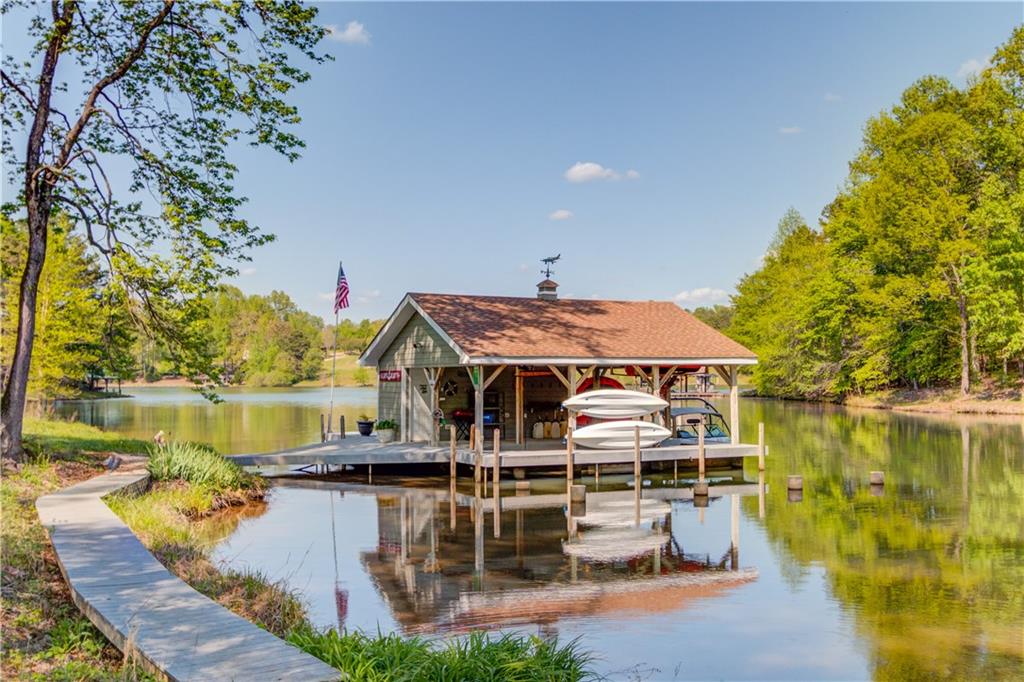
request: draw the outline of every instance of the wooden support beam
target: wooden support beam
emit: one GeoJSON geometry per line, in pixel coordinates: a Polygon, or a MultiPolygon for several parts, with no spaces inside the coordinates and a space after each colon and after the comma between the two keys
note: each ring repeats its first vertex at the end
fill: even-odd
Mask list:
{"type": "Polygon", "coordinates": [[[548,367],[552,373],[566,388],[570,388],[570,384],[568,379],[561,372],[558,368],[550,364],[548,367]]]}
{"type": "MultiPolygon", "coordinates": [[[[661,380],[660,379],[660,366],[654,365],[652,368],[651,394],[656,397],[660,397],[661,380]]],[[[664,415],[661,411],[653,413],[652,417],[652,421],[657,424],[664,425],[664,415]]]]}
{"type": "Polygon", "coordinates": [[[675,379],[676,373],[678,369],[678,365],[671,367],[668,371],[665,376],[661,378],[659,385],[659,389],[663,388],[666,384],[675,379]]]}
{"type": "Polygon", "coordinates": [[[739,400],[739,390],[738,367],[733,366],[729,368],[730,370],[730,426],[731,442],[735,445],[740,443],[740,423],[739,400]]]}
{"type": "Polygon", "coordinates": [[[506,369],[507,365],[499,365],[489,377],[484,382],[483,387],[485,391],[501,373],[506,369]]]}
{"type": "Polygon", "coordinates": [[[524,387],[524,378],[517,367],[515,381],[515,443],[520,446],[524,444],[525,437],[524,430],[524,397],[523,393],[524,387]]]}
{"type": "Polygon", "coordinates": [[[649,384],[652,383],[650,377],[640,366],[634,365],[633,368],[635,373],[639,376],[645,381],[649,384]]]}

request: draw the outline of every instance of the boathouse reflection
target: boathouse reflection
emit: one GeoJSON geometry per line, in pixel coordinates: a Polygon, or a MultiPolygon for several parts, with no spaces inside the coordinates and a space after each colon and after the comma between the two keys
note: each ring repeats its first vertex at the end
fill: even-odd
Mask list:
{"type": "MultiPolygon", "coordinates": [[[[757,570],[739,566],[739,495],[758,493],[757,484],[716,487],[711,505],[730,508],[730,533],[717,547],[686,547],[685,534],[673,529],[672,504],[691,504],[691,490],[674,488],[644,490],[642,499],[630,490],[588,492],[583,515],[572,516],[565,494],[522,494],[495,499],[440,490],[375,487],[379,530],[377,549],[361,553],[361,562],[405,634],[465,631],[469,629],[535,625],[545,634],[558,619],[613,612],[623,615],[678,611],[697,599],[713,597],[757,578],[757,570]]],[[[363,487],[342,485],[343,489],[356,491],[363,487]]]]}

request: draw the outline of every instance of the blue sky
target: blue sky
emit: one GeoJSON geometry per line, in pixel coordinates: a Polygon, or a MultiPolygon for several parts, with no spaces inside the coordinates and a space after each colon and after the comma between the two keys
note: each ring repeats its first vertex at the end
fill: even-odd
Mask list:
{"type": "Polygon", "coordinates": [[[676,299],[686,306],[726,301],[740,276],[755,269],[782,213],[792,204],[812,223],[843,181],[866,118],[891,105],[905,87],[924,74],[942,74],[961,84],[1024,19],[1021,3],[991,4],[396,4],[321,4],[321,22],[338,27],[325,47],[336,60],[313,68],[313,79],[295,94],[304,120],[299,131],[309,147],[294,165],[266,151],[239,149],[239,191],[250,199],[244,213],[279,238],[256,252],[235,283],[250,293],[286,290],[300,306],[329,318],[337,261],[343,258],[353,291],[350,318],[385,316],[407,290],[533,296],[542,257],[562,253],[555,275],[562,296],[637,299],[676,299]]]}

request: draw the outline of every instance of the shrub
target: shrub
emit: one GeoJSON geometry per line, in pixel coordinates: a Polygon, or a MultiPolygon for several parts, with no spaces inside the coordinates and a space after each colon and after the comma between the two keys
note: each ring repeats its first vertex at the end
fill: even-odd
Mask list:
{"type": "Polygon", "coordinates": [[[219,492],[242,489],[261,489],[263,485],[262,479],[245,472],[236,464],[226,459],[208,447],[186,442],[171,442],[165,446],[152,449],[148,465],[149,471],[155,481],[181,480],[219,492]]]}

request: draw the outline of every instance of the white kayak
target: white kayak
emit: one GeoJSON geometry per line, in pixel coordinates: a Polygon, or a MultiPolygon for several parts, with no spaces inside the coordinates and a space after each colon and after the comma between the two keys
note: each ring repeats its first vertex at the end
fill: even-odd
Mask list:
{"type": "Polygon", "coordinates": [[[643,392],[619,389],[602,389],[581,393],[563,402],[563,406],[567,409],[590,417],[604,419],[626,419],[643,416],[668,407],[668,403],[660,397],[643,392]]]}
{"type": "Polygon", "coordinates": [[[644,448],[651,447],[670,437],[671,433],[667,428],[648,422],[627,420],[598,423],[579,428],[573,432],[573,440],[575,444],[588,448],[603,449],[622,449],[634,447],[635,432],[639,427],[640,437],[640,446],[644,448]]]}

